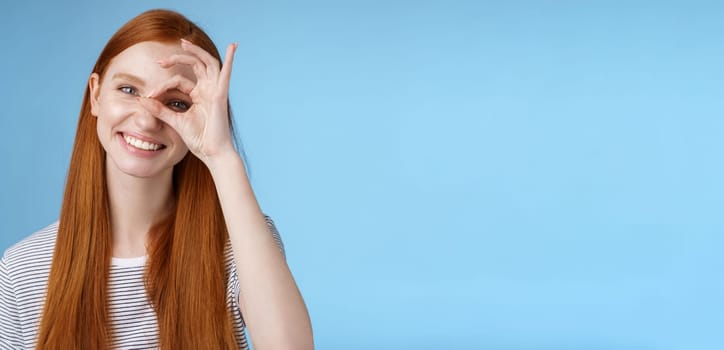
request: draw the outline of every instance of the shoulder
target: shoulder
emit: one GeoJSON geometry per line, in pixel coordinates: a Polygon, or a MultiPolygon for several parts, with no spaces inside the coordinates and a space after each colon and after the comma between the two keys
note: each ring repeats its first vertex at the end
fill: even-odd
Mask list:
{"type": "Polygon", "coordinates": [[[0,314],[0,348],[10,347],[9,341],[15,341],[13,348],[31,348],[35,338],[44,303],[48,276],[52,260],[58,226],[56,222],[28,236],[6,250],[0,261],[0,310],[4,310],[0,314]]]}
{"type": "Polygon", "coordinates": [[[34,264],[48,262],[52,259],[58,228],[58,222],[55,222],[35,232],[12,246],[5,251],[2,259],[8,268],[14,266],[22,266],[28,263],[34,264]]]}

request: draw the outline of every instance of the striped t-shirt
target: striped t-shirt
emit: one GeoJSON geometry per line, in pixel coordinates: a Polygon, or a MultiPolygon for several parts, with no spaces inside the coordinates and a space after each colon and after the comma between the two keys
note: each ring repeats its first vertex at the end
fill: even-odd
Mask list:
{"type": "MultiPolygon", "coordinates": [[[[56,222],[22,240],[7,250],[0,261],[0,349],[28,349],[35,348],[48,280],[58,226],[56,222]]],[[[144,282],[144,277],[146,257],[138,258],[112,258],[108,281],[109,315],[113,337],[111,347],[115,349],[158,349],[158,332],[156,315],[148,299],[144,282]]],[[[240,349],[249,349],[244,331],[245,326],[238,303],[239,287],[231,246],[229,243],[226,250],[227,284],[227,305],[233,317],[233,326],[240,349]]],[[[274,239],[284,253],[283,244],[271,218],[267,216],[266,220],[274,239]]]]}

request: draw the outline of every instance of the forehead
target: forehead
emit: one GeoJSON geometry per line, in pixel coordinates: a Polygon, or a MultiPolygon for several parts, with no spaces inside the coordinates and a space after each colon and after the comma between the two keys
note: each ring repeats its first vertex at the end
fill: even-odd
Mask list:
{"type": "Polygon", "coordinates": [[[117,73],[124,73],[133,75],[142,78],[147,84],[157,84],[162,83],[174,75],[182,75],[196,82],[196,78],[191,67],[191,66],[180,64],[167,68],[160,67],[158,60],[165,59],[174,54],[186,54],[179,44],[173,43],[149,42],[136,43],[129,47],[112,59],[104,75],[111,77],[117,73]]]}

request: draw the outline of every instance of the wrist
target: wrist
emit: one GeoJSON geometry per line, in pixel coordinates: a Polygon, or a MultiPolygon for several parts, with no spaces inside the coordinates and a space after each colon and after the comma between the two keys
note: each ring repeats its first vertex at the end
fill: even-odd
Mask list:
{"type": "Polygon", "coordinates": [[[242,169],[244,168],[243,161],[240,156],[232,146],[231,148],[226,150],[222,152],[215,153],[214,155],[208,155],[202,160],[212,174],[213,175],[216,173],[221,172],[225,169],[230,168],[236,168],[240,166],[242,169]]]}

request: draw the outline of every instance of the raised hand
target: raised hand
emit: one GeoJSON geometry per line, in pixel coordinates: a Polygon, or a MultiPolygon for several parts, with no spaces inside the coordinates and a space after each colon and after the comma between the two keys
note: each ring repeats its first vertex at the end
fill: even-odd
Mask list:
{"type": "Polygon", "coordinates": [[[197,78],[196,82],[177,74],[163,85],[156,88],[145,97],[138,97],[141,104],[154,115],[176,130],[191,152],[208,165],[214,157],[224,155],[228,152],[235,152],[230,131],[228,105],[228,92],[234,54],[239,45],[231,44],[227,46],[223,68],[218,60],[202,48],[182,39],[181,45],[185,53],[175,54],[157,62],[161,67],[166,68],[181,64],[190,66],[197,78]],[[191,98],[191,105],[186,111],[173,110],[156,99],[170,89],[177,89],[191,98]]]}

